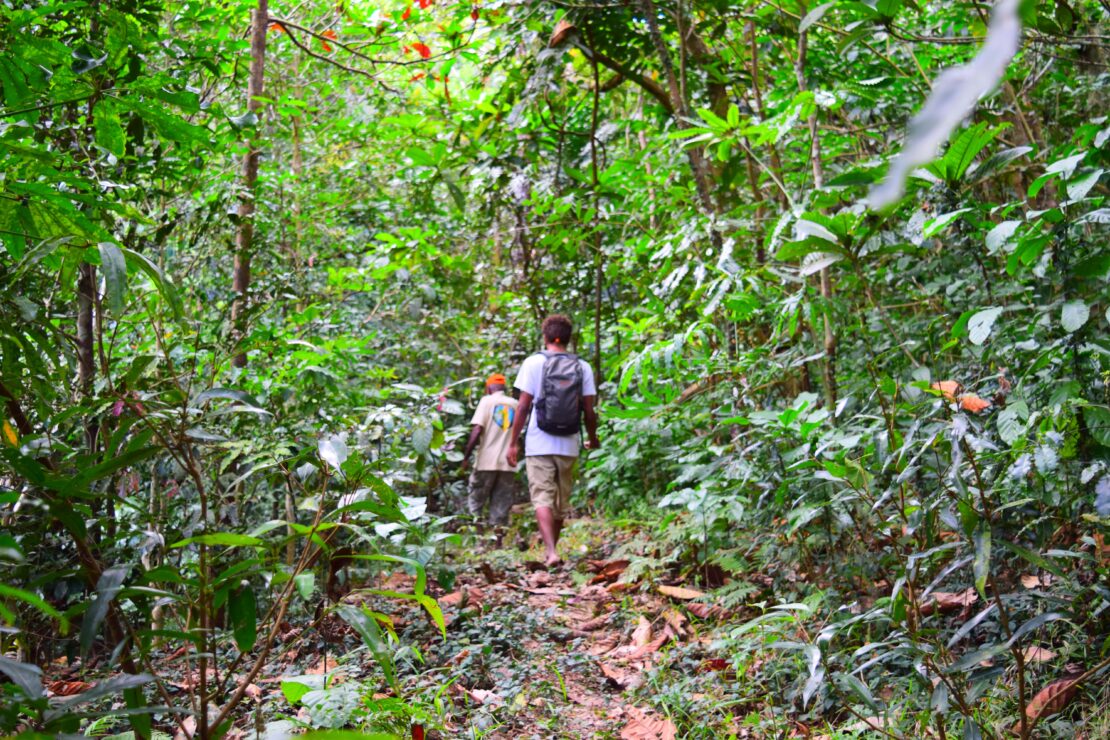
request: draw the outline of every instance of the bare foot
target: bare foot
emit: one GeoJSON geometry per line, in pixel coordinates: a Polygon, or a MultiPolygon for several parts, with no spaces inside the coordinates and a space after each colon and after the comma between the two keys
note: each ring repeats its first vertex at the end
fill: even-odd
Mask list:
{"type": "Polygon", "coordinates": [[[549,568],[554,568],[560,566],[563,562],[561,558],[557,554],[553,554],[548,556],[545,560],[545,565],[549,568]]]}

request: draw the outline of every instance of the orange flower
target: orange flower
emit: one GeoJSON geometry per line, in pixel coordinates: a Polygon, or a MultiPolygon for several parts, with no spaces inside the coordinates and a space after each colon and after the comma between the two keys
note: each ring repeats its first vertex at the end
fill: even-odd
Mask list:
{"type": "Polygon", "coordinates": [[[417,42],[412,44],[412,49],[416,51],[420,54],[422,58],[427,59],[431,56],[431,51],[429,47],[422,43],[417,42]]]}

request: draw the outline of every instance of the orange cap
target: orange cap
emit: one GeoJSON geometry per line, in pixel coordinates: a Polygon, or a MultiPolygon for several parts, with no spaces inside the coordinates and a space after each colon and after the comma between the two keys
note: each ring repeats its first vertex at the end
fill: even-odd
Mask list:
{"type": "Polygon", "coordinates": [[[494,373],[487,378],[486,384],[487,386],[494,385],[507,385],[506,379],[504,375],[499,373],[494,373]]]}

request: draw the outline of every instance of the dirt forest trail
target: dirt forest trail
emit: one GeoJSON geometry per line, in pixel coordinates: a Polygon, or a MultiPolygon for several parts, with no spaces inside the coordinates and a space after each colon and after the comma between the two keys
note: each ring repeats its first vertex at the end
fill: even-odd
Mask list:
{"type": "MultiPolygon", "coordinates": [[[[571,544],[585,536],[596,541],[599,533],[612,534],[603,523],[583,518],[573,522],[563,548],[565,563],[549,571],[533,560],[521,560],[505,549],[481,555],[460,572],[454,591],[437,598],[447,621],[448,639],[441,645],[428,644],[427,661],[455,668],[458,679],[452,686],[458,726],[445,728],[444,738],[464,729],[486,738],[620,738],[624,740],[664,740],[677,737],[676,725],[635,696],[654,670],[665,662],[670,644],[705,642],[680,600],[618,580],[630,561],[610,558],[617,545],[612,539],[602,545],[571,544]]],[[[683,597],[697,594],[675,589],[683,597]]]]}

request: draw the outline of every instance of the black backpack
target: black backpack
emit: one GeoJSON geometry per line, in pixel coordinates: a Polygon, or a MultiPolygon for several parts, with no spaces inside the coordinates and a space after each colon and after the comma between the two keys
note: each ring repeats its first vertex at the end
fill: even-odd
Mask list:
{"type": "Polygon", "coordinates": [[[540,393],[534,404],[538,428],[549,434],[557,436],[569,436],[579,432],[582,406],[581,398],[582,394],[583,374],[581,364],[577,355],[566,352],[543,352],[539,353],[545,357],[541,381],[540,393]]]}

